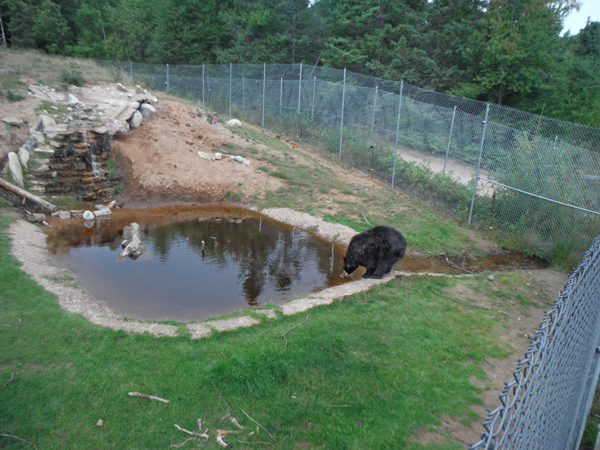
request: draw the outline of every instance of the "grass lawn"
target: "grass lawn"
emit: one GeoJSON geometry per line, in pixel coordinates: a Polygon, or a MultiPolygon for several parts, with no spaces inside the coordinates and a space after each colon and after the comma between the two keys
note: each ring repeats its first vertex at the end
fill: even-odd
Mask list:
{"type": "MultiPolygon", "coordinates": [[[[211,438],[203,448],[220,448],[215,440],[217,428],[235,430],[235,425],[221,419],[228,411],[224,398],[246,428],[242,434],[230,434],[224,438],[233,448],[432,449],[459,449],[459,442],[425,446],[407,439],[417,428],[437,424],[444,413],[460,418],[467,423],[475,418],[467,405],[479,402],[478,389],[469,381],[473,376],[486,378],[481,365],[484,357],[504,357],[508,351],[495,343],[493,328],[498,314],[490,311],[465,308],[433,292],[456,283],[453,279],[428,277],[400,279],[325,307],[311,309],[307,321],[286,334],[289,344],[279,335],[305,320],[305,312],[193,342],[187,336],[158,338],[148,334],[129,334],[94,325],[77,315],[69,315],[57,306],[54,295],[41,288],[19,269],[19,262],[9,255],[10,242],[6,234],[0,234],[0,434],[13,435],[34,443],[38,449],[91,448],[151,449],[166,448],[190,437],[175,429],[174,424],[194,431],[199,417],[211,438]],[[126,395],[132,390],[170,399],[168,404],[126,395]],[[242,409],[273,435],[272,439],[245,416],[242,409]],[[103,427],[95,426],[99,419],[104,419],[103,427]]],[[[27,444],[8,437],[0,437],[0,448],[13,449],[32,448],[27,444]]],[[[4,214],[0,224],[4,231],[9,220],[4,214]]],[[[191,441],[182,448],[198,448],[191,441]]]]}

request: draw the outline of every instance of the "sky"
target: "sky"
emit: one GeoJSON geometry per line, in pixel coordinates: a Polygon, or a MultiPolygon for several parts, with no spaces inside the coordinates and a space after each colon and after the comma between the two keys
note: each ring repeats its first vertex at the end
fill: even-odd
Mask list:
{"type": "Polygon", "coordinates": [[[600,0],[581,0],[582,5],[579,12],[573,11],[565,20],[564,27],[561,34],[565,34],[568,29],[572,35],[578,34],[580,30],[584,28],[589,15],[592,21],[600,22],[600,0]]]}

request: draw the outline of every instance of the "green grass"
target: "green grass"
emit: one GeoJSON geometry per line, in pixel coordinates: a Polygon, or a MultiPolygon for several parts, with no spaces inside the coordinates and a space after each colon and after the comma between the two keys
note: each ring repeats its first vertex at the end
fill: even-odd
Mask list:
{"type": "MultiPolygon", "coordinates": [[[[0,389],[0,432],[21,437],[44,449],[81,448],[166,448],[187,438],[173,427],[174,423],[191,430],[199,416],[212,437],[204,448],[216,450],[215,428],[233,429],[231,423],[220,421],[228,409],[212,385],[213,381],[247,429],[240,439],[248,441],[271,441],[266,434],[247,436],[256,426],[243,415],[242,408],[274,436],[273,448],[389,449],[440,449],[463,448],[457,443],[424,446],[405,440],[418,428],[442,423],[440,417],[446,413],[466,422],[476,420],[467,405],[481,402],[479,389],[469,381],[474,377],[485,380],[482,364],[484,357],[504,358],[508,351],[497,344],[493,329],[499,314],[488,311],[465,308],[433,292],[450,286],[455,280],[423,277],[397,280],[325,307],[311,309],[308,321],[287,333],[288,347],[280,335],[305,319],[303,313],[194,341],[185,336],[159,338],[148,334],[130,334],[94,325],[76,314],[67,314],[58,307],[53,294],[44,290],[19,269],[19,264],[9,253],[9,238],[0,233],[0,323],[11,327],[1,326],[0,381],[3,386],[15,372],[15,380],[0,389]],[[126,395],[132,390],[170,399],[169,405],[126,395]],[[94,426],[102,417],[104,427],[94,426]],[[353,407],[335,408],[331,405],[349,405],[353,407]]],[[[29,448],[16,440],[1,437],[0,444],[7,449],[29,448]]],[[[3,230],[9,222],[5,214],[0,220],[3,230]]],[[[231,443],[239,437],[230,434],[225,440],[231,443]]]]}

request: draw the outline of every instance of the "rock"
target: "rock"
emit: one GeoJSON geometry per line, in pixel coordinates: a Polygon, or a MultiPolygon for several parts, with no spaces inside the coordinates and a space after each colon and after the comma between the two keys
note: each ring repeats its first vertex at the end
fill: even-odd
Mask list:
{"type": "Polygon", "coordinates": [[[116,86],[119,91],[127,93],[128,92],[127,88],[124,87],[121,83],[117,83],[116,86]]]}
{"type": "Polygon", "coordinates": [[[199,151],[198,150],[198,154],[201,158],[206,159],[212,161],[213,161],[217,158],[211,156],[206,153],[199,151]]]}
{"type": "Polygon", "coordinates": [[[84,211],[82,216],[84,220],[89,221],[94,219],[95,217],[94,213],[86,210],[87,211],[84,211]]]}
{"type": "Polygon", "coordinates": [[[71,210],[70,213],[72,217],[77,219],[82,218],[82,213],[83,215],[84,210],[71,210]]]}
{"type": "Polygon", "coordinates": [[[54,155],[55,151],[54,149],[47,145],[43,145],[39,147],[35,149],[34,148],[34,153],[38,153],[45,154],[47,155],[45,156],[54,155]]]}
{"type": "Polygon", "coordinates": [[[72,94],[69,93],[67,96],[67,102],[65,102],[69,105],[76,105],[76,104],[80,103],[79,99],[72,94]]]}
{"type": "Polygon", "coordinates": [[[18,154],[20,162],[23,168],[27,169],[27,165],[30,158],[30,154],[28,150],[27,150],[23,147],[21,147],[18,154]]]}
{"type": "Polygon", "coordinates": [[[28,214],[27,217],[28,222],[32,223],[39,222],[46,220],[46,216],[43,214],[28,214]]]}
{"type": "Polygon", "coordinates": [[[107,216],[112,214],[112,213],[111,209],[104,207],[103,208],[98,210],[93,213],[96,217],[107,216]]]}
{"type": "Polygon", "coordinates": [[[494,277],[493,275],[489,275],[487,278],[488,281],[494,281],[494,277]]]}
{"type": "Polygon", "coordinates": [[[136,94],[147,94],[147,90],[143,89],[141,86],[137,85],[136,84],[135,89],[136,94]]]}
{"type": "Polygon", "coordinates": [[[3,122],[9,125],[19,127],[23,126],[24,123],[23,120],[10,116],[12,117],[6,117],[2,119],[3,122]]]}
{"type": "Polygon", "coordinates": [[[232,119],[226,122],[226,126],[231,127],[237,128],[242,126],[241,122],[237,119],[232,119]]]}
{"type": "Polygon", "coordinates": [[[71,218],[71,214],[70,211],[58,211],[53,213],[52,212],[52,217],[57,217],[63,220],[69,219],[71,218]]]}
{"type": "Polygon", "coordinates": [[[45,143],[45,139],[43,133],[38,131],[31,131],[29,137],[28,142],[31,140],[34,146],[37,145],[42,145],[45,143]]]}
{"type": "Polygon", "coordinates": [[[135,110],[138,110],[140,107],[140,103],[136,101],[129,103],[129,108],[131,108],[135,110]]]}
{"type": "Polygon", "coordinates": [[[130,128],[129,124],[125,121],[114,119],[103,126],[95,128],[95,132],[99,134],[112,136],[115,135],[119,135],[126,134],[130,128]]]}
{"type": "Polygon", "coordinates": [[[129,257],[134,260],[143,254],[146,250],[142,243],[143,239],[143,232],[137,223],[133,222],[128,226],[124,227],[123,232],[123,240],[122,246],[124,249],[118,257],[119,260],[129,257]]]}
{"type": "Polygon", "coordinates": [[[40,115],[39,117],[40,119],[35,131],[47,134],[51,134],[56,132],[57,125],[55,120],[45,115],[40,115]]]}
{"type": "Polygon", "coordinates": [[[21,165],[19,161],[19,158],[15,152],[8,152],[9,164],[9,168],[13,179],[18,186],[24,187],[24,182],[22,170],[21,165]]]}
{"type": "Polygon", "coordinates": [[[142,114],[138,111],[135,111],[128,122],[130,127],[133,128],[138,128],[142,122],[143,118],[142,114]]]}
{"type": "Polygon", "coordinates": [[[149,118],[156,114],[156,109],[151,105],[147,103],[144,103],[140,105],[140,111],[143,117],[149,118]]]}
{"type": "Polygon", "coordinates": [[[85,220],[83,224],[84,224],[85,227],[89,229],[93,227],[95,222],[92,220],[85,220]]]}
{"type": "Polygon", "coordinates": [[[214,159],[217,160],[221,160],[222,158],[222,153],[218,152],[216,154],[215,152],[214,159]]]}

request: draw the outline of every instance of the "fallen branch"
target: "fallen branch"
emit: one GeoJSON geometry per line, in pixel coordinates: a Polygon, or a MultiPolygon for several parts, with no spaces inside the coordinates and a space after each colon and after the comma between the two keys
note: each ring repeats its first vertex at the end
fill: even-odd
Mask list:
{"type": "Polygon", "coordinates": [[[165,403],[169,403],[169,400],[164,399],[162,398],[147,394],[136,392],[129,392],[128,395],[131,396],[135,396],[149,399],[159,401],[165,403]]]}
{"type": "Polygon", "coordinates": [[[515,318],[513,315],[507,312],[502,311],[498,311],[499,313],[504,314],[510,317],[514,320],[515,318]]]}
{"type": "Polygon", "coordinates": [[[4,387],[10,383],[13,382],[14,378],[14,376],[15,372],[13,372],[10,379],[2,386],[4,387]]]}
{"type": "Polygon", "coordinates": [[[231,418],[230,421],[241,430],[245,429],[244,428],[243,426],[239,424],[239,423],[235,418],[231,418]]]}
{"type": "Polygon", "coordinates": [[[205,438],[205,439],[209,439],[209,436],[205,433],[199,433],[190,431],[183,428],[182,428],[176,424],[174,424],[174,427],[183,432],[189,435],[194,436],[205,438]]]}
{"type": "Polygon", "coordinates": [[[226,430],[216,429],[217,433],[222,435],[224,436],[230,434],[240,434],[243,432],[240,430],[226,430]]]}
{"type": "Polygon", "coordinates": [[[42,341],[42,345],[45,345],[45,343],[49,338],[50,337],[47,338],[42,341]]]}
{"type": "Polygon", "coordinates": [[[216,440],[219,445],[223,448],[227,448],[228,446],[228,444],[224,442],[221,435],[219,434],[217,434],[216,440]]]}
{"type": "MultiPolygon", "coordinates": [[[[251,417],[242,409],[242,411],[248,418],[249,419],[261,428],[273,439],[275,438],[269,433],[269,431],[264,428],[261,424],[256,421],[251,417]]],[[[308,316],[307,317],[308,319],[308,316]]]]}
{"type": "Polygon", "coordinates": [[[365,221],[370,227],[371,225],[367,219],[362,212],[361,214],[365,221]]]}
{"type": "Polygon", "coordinates": [[[485,361],[489,364],[493,366],[495,366],[494,364],[487,359],[487,357],[484,357],[485,361]]]}
{"type": "Polygon", "coordinates": [[[308,313],[305,319],[302,323],[296,325],[285,332],[281,335],[279,336],[284,338],[286,342],[284,349],[284,350],[287,348],[288,342],[286,337],[285,336],[288,332],[293,330],[295,328],[303,324],[308,320],[309,316],[308,313]]]}
{"type": "Polygon", "coordinates": [[[251,442],[247,441],[238,440],[233,442],[234,443],[239,443],[251,445],[267,445],[271,447],[273,447],[273,445],[271,443],[263,441],[251,442]]]}
{"type": "Polygon", "coordinates": [[[169,447],[176,448],[178,448],[183,446],[184,445],[188,442],[192,440],[194,440],[194,438],[187,438],[186,440],[178,444],[173,444],[169,447]]]}
{"type": "Polygon", "coordinates": [[[340,167],[340,171],[341,169],[345,175],[347,173],[346,169],[343,168],[336,163],[332,157],[332,161],[339,169],[340,167]]]}
{"type": "Polygon", "coordinates": [[[54,212],[58,210],[57,206],[54,205],[14,185],[1,178],[0,179],[0,185],[6,189],[22,197],[40,205],[47,210],[51,212],[54,212]]]}
{"type": "Polygon", "coordinates": [[[0,436],[5,437],[12,438],[26,443],[30,445],[36,450],[37,450],[37,447],[32,443],[28,441],[13,435],[6,434],[0,433],[0,436]]]}
{"type": "Polygon", "coordinates": [[[233,407],[232,409],[226,400],[225,400],[216,386],[213,380],[211,378],[211,382],[213,386],[217,392],[219,396],[224,402],[227,406],[231,412],[235,417],[239,418],[233,409],[233,407]]]}

